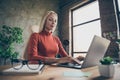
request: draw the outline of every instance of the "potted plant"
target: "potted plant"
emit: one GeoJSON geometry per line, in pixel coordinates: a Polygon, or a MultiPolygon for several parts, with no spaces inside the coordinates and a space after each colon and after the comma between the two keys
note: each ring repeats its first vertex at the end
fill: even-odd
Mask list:
{"type": "Polygon", "coordinates": [[[108,57],[104,57],[104,58],[100,60],[101,65],[100,63],[99,67],[99,71],[101,76],[106,77],[113,77],[114,75],[114,71],[115,71],[113,63],[113,59],[111,57],[107,56],[108,57]]]}
{"type": "Polygon", "coordinates": [[[0,64],[3,63],[2,65],[5,65],[7,61],[11,59],[12,58],[17,58],[19,54],[16,50],[15,52],[14,46],[15,48],[15,44],[19,44],[23,42],[22,34],[23,30],[22,29],[18,27],[14,27],[3,25],[4,26],[0,26],[0,57],[1,61],[0,59],[1,63],[0,64]]]}

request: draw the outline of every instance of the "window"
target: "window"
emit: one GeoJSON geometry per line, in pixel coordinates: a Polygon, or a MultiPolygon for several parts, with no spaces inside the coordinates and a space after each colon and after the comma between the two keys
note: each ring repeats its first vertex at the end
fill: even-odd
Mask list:
{"type": "Polygon", "coordinates": [[[72,46],[72,55],[74,58],[76,54],[81,53],[87,53],[88,50],[92,40],[95,34],[96,35],[101,36],[101,30],[100,17],[99,8],[98,1],[93,1],[95,2],[89,2],[89,3],[78,7],[71,10],[71,34],[72,44],[71,42],[72,46]]]}
{"type": "Polygon", "coordinates": [[[120,0],[116,0],[118,1],[118,7],[120,13],[120,0]]]}

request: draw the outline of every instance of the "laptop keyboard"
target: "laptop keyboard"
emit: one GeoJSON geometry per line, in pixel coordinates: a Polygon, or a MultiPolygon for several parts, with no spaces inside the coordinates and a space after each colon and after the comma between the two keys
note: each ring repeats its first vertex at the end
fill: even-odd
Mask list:
{"type": "Polygon", "coordinates": [[[65,63],[62,63],[58,64],[58,66],[63,67],[73,68],[80,69],[81,67],[81,65],[79,64],[65,63]]]}

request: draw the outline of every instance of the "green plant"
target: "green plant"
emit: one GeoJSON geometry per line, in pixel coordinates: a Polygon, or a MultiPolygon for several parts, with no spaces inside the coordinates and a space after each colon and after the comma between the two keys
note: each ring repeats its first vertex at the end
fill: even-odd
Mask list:
{"type": "Polygon", "coordinates": [[[108,56],[106,57],[104,57],[104,58],[100,60],[100,63],[104,65],[109,65],[113,63],[113,58],[112,58],[108,56]]]}
{"type": "Polygon", "coordinates": [[[17,58],[19,54],[19,53],[15,51],[14,47],[16,47],[13,45],[18,44],[19,44],[23,42],[22,34],[23,30],[21,28],[17,27],[12,27],[4,25],[0,27],[0,57],[5,59],[3,60],[6,61],[6,59],[15,58],[17,58]]]}

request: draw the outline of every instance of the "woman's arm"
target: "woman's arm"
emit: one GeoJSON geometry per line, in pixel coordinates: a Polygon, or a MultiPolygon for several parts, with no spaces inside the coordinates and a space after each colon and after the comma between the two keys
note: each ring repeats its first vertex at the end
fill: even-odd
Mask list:
{"type": "Polygon", "coordinates": [[[55,37],[57,44],[58,42],[59,52],[58,53],[63,57],[69,57],[69,56],[63,47],[63,46],[60,40],[56,35],[55,37]]]}
{"type": "Polygon", "coordinates": [[[68,56],[68,55],[62,46],[61,42],[59,40],[58,44],[59,42],[59,52],[62,57],[63,58],[59,58],[59,59],[49,57],[45,57],[38,55],[38,49],[37,51],[38,47],[37,49],[38,45],[37,47],[38,43],[39,33],[33,33],[30,38],[28,49],[28,59],[31,60],[41,60],[46,64],[60,63],[72,62],[76,62],[73,58],[68,56]]]}
{"type": "MultiPolygon", "coordinates": [[[[70,63],[77,64],[81,64],[81,62],[79,61],[82,61],[76,58],[74,58],[67,56],[69,57],[56,58],[54,58],[46,57],[44,63],[47,64],[60,63],[70,63]]],[[[83,58],[83,57],[82,56],[82,58],[83,58]]]]}
{"type": "Polygon", "coordinates": [[[63,63],[72,62],[72,58],[70,57],[66,57],[58,58],[54,58],[46,57],[45,59],[45,63],[48,64],[59,63],[63,63]]]}
{"type": "MultiPolygon", "coordinates": [[[[28,58],[29,60],[42,60],[45,64],[53,64],[53,63],[59,63],[59,62],[65,61],[66,62],[67,61],[66,58],[65,59],[63,58],[63,59],[56,59],[56,58],[51,58],[51,57],[43,57],[43,56],[38,55],[38,40],[40,40],[38,39],[39,38],[39,33],[33,33],[30,38],[29,45],[28,45],[28,58]],[[66,61],[65,60],[66,60],[66,61]]],[[[65,56],[66,56],[66,55],[65,56]]]]}
{"type": "Polygon", "coordinates": [[[56,39],[56,40],[58,44],[59,50],[59,54],[63,57],[59,59],[58,62],[59,63],[66,63],[67,62],[76,63],[80,64],[80,60],[81,61],[85,58],[82,56],[78,56],[80,57],[74,58],[70,57],[64,49],[61,42],[57,36],[56,39]]]}
{"type": "Polygon", "coordinates": [[[39,36],[39,33],[33,33],[30,37],[28,48],[28,59],[31,60],[42,60],[44,63],[49,64],[58,63],[59,61],[59,59],[48,57],[46,57],[38,55],[38,42],[39,38],[38,40],[39,36]]]}
{"type": "Polygon", "coordinates": [[[28,46],[28,59],[31,60],[40,60],[44,61],[45,57],[38,55],[38,43],[39,33],[33,33],[30,37],[29,43],[28,46]]]}

